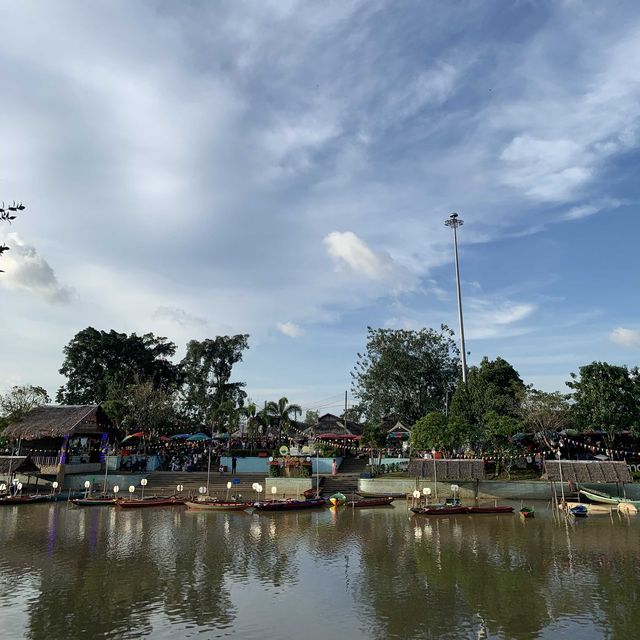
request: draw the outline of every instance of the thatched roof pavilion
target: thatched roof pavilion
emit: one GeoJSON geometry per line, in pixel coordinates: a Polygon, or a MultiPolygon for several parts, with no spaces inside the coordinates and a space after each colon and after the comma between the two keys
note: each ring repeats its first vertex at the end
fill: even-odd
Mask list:
{"type": "Polygon", "coordinates": [[[480,459],[411,459],[408,471],[411,476],[434,480],[434,463],[437,481],[452,481],[481,480],[485,478],[484,461],[480,459]]]}
{"type": "Polygon", "coordinates": [[[3,437],[27,440],[35,440],[45,438],[58,438],[75,435],[99,435],[109,430],[111,426],[111,422],[102,408],[98,405],[81,405],[57,406],[51,405],[33,409],[22,420],[10,424],[2,433],[3,437]]]}
{"type": "Polygon", "coordinates": [[[545,466],[548,480],[553,482],[560,481],[560,463],[562,467],[562,480],[566,482],[571,481],[577,483],[628,483],[633,481],[628,467],[625,462],[602,461],[595,461],[547,460],[545,466]]]}

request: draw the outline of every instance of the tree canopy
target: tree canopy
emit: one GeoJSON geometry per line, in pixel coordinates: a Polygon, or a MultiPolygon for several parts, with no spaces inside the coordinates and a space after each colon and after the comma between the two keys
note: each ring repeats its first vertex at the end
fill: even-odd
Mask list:
{"type": "Polygon", "coordinates": [[[448,390],[454,388],[460,374],[459,354],[450,330],[443,324],[440,330],[424,329],[418,331],[368,328],[366,351],[357,355],[357,362],[352,374],[352,387],[354,396],[358,398],[365,411],[368,421],[378,421],[388,414],[395,413],[405,424],[412,424],[428,413],[443,407],[448,390]]]}
{"type": "Polygon", "coordinates": [[[624,430],[637,429],[640,424],[640,381],[638,369],[634,368],[630,370],[625,366],[620,366],[595,361],[590,364],[580,367],[579,374],[572,373],[567,385],[573,390],[573,412],[578,426],[583,430],[603,430],[606,434],[607,446],[612,447],[616,434],[624,430]]]}
{"type": "Polygon", "coordinates": [[[115,383],[123,386],[127,386],[137,381],[151,381],[157,388],[170,389],[179,381],[179,368],[169,359],[175,354],[176,345],[163,337],[156,337],[152,332],[143,335],[119,333],[113,330],[107,332],[88,327],[76,334],[63,350],[65,357],[60,372],[68,381],[59,388],[56,397],[58,402],[68,404],[84,404],[99,403],[109,398],[109,387],[115,383]]]}
{"type": "Polygon", "coordinates": [[[187,352],[180,365],[182,371],[181,408],[186,418],[202,427],[212,424],[215,413],[223,403],[230,402],[234,407],[243,405],[246,394],[243,389],[245,382],[230,382],[233,366],[242,360],[243,353],[248,347],[248,334],[240,334],[231,336],[218,336],[213,339],[206,339],[202,341],[192,340],[187,344],[187,352]]]}
{"type": "Polygon", "coordinates": [[[416,422],[413,426],[409,442],[412,451],[427,451],[433,449],[450,451],[459,447],[465,442],[466,436],[465,424],[456,417],[448,417],[438,412],[431,412],[416,422]]]}

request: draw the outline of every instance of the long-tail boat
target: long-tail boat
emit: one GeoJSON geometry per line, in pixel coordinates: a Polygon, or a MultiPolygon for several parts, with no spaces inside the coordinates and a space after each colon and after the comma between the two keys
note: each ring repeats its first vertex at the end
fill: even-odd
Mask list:
{"type": "Polygon", "coordinates": [[[427,506],[413,507],[410,509],[413,513],[418,515],[433,516],[461,515],[467,513],[467,508],[463,506],[430,505],[432,506],[427,506]]]}
{"type": "Polygon", "coordinates": [[[188,509],[197,510],[222,511],[239,511],[244,510],[253,506],[253,503],[248,502],[224,501],[213,499],[209,500],[189,500],[185,501],[185,504],[188,509]]]}
{"type": "Polygon", "coordinates": [[[480,505],[478,506],[466,506],[465,509],[468,514],[503,514],[512,513],[515,509],[511,506],[505,506],[497,505],[493,506],[489,505],[484,506],[480,505]]]}
{"type": "Polygon", "coordinates": [[[361,498],[350,500],[345,503],[345,506],[357,508],[362,507],[374,507],[387,506],[391,504],[395,499],[395,498],[388,496],[387,497],[367,498],[361,498]]]}
{"type": "Polygon", "coordinates": [[[116,498],[112,497],[102,497],[94,496],[96,497],[79,498],[71,499],[72,504],[76,506],[82,507],[99,506],[114,506],[116,502],[116,498]]]}
{"type": "Polygon", "coordinates": [[[640,507],[640,501],[624,498],[617,496],[611,496],[603,492],[590,489],[580,489],[579,494],[591,502],[595,503],[615,505],[623,503],[631,504],[638,508],[640,507]]]}
{"type": "Polygon", "coordinates": [[[295,499],[255,502],[252,506],[260,510],[269,511],[296,510],[320,507],[324,507],[326,504],[326,500],[322,498],[309,498],[311,499],[299,500],[295,499]]]}
{"type": "Polygon", "coordinates": [[[150,498],[127,500],[125,499],[116,501],[116,506],[123,508],[143,508],[150,507],[173,506],[182,505],[186,502],[184,498],[172,497],[148,497],[150,498]]]}
{"type": "Polygon", "coordinates": [[[0,498],[0,505],[6,506],[50,502],[50,496],[43,494],[38,495],[17,495],[0,498]]]}

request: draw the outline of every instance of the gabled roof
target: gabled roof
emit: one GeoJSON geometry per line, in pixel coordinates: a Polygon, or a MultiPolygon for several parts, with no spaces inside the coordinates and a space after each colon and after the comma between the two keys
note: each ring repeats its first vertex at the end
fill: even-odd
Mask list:
{"type": "Polygon", "coordinates": [[[29,412],[22,420],[10,424],[1,434],[5,437],[31,440],[48,437],[61,437],[66,435],[103,433],[111,422],[99,405],[51,405],[37,408],[29,412]]]}
{"type": "Polygon", "coordinates": [[[33,462],[29,456],[0,456],[0,474],[8,474],[11,470],[11,473],[32,474],[34,475],[40,472],[39,467],[33,462]]]}
{"type": "Polygon", "coordinates": [[[319,417],[315,432],[330,433],[337,435],[352,435],[359,436],[363,434],[364,424],[349,420],[344,421],[341,417],[328,413],[319,417]]]}

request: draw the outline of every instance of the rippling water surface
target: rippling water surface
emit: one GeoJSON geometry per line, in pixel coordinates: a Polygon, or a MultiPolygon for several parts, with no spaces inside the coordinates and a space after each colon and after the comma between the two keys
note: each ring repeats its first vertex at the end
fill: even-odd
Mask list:
{"type": "Polygon", "coordinates": [[[130,511],[106,507],[79,509],[64,504],[5,507],[0,510],[0,637],[40,640],[100,638],[244,638],[248,640],[398,638],[578,638],[637,638],[640,634],[640,517],[631,520],[605,516],[591,517],[571,525],[555,522],[542,506],[533,520],[521,521],[518,516],[466,516],[442,519],[409,516],[402,500],[391,508],[261,514],[233,513],[193,513],[178,507],[130,511]]]}

